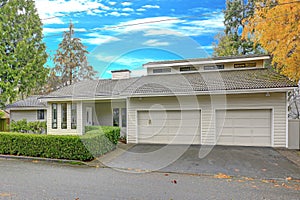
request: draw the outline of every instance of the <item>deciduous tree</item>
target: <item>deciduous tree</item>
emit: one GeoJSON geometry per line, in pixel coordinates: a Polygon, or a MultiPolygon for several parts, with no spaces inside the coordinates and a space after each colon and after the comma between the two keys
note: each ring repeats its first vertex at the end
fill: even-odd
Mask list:
{"type": "Polygon", "coordinates": [[[272,62],[274,67],[281,73],[298,82],[300,79],[300,9],[300,1],[284,0],[266,0],[265,3],[256,4],[255,14],[244,22],[245,26],[243,33],[243,38],[248,38],[251,34],[255,44],[260,43],[264,49],[268,51],[272,56],[272,62]]]}
{"type": "Polygon", "coordinates": [[[263,51],[258,44],[254,44],[251,40],[247,40],[247,38],[242,38],[241,35],[242,31],[244,28],[243,20],[253,15],[254,9],[254,2],[257,0],[249,0],[245,1],[243,0],[226,0],[226,8],[224,11],[224,23],[225,29],[223,34],[219,33],[216,37],[217,43],[214,43],[214,56],[226,56],[237,55],[254,54],[258,54],[263,52],[263,51]]]}

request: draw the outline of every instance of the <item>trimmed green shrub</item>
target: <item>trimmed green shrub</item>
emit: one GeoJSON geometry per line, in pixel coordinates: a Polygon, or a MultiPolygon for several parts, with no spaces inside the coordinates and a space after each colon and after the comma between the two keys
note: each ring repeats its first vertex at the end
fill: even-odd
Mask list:
{"type": "Polygon", "coordinates": [[[104,133],[107,138],[114,144],[118,144],[117,143],[120,137],[120,129],[119,127],[101,126],[86,126],[85,129],[86,134],[97,134],[104,133]]]}
{"type": "Polygon", "coordinates": [[[112,127],[112,128],[107,127],[102,129],[91,131],[82,136],[51,135],[23,134],[25,133],[0,133],[0,154],[20,155],[24,156],[41,157],[48,158],[65,159],[87,161],[104,154],[112,150],[116,147],[115,137],[120,134],[120,129],[112,127]]]}
{"type": "Polygon", "coordinates": [[[10,125],[10,131],[14,132],[25,133],[38,133],[36,134],[46,133],[47,127],[47,125],[45,121],[41,122],[42,121],[31,122],[27,122],[27,120],[25,119],[18,121],[12,121],[10,125]]]}
{"type": "Polygon", "coordinates": [[[98,130],[102,127],[100,126],[85,126],[85,133],[86,133],[93,130],[98,130]]]}

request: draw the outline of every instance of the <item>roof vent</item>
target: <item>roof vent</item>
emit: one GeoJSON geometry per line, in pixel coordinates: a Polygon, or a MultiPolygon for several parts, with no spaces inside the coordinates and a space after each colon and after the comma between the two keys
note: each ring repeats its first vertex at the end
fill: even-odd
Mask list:
{"type": "Polygon", "coordinates": [[[112,75],[112,79],[114,80],[121,79],[126,79],[130,78],[130,75],[131,71],[127,69],[122,69],[124,70],[117,70],[111,71],[112,75]]]}

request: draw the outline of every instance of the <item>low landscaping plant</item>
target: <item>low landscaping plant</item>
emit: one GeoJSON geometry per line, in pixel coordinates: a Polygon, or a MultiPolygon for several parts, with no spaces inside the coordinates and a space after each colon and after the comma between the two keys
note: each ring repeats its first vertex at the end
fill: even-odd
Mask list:
{"type": "Polygon", "coordinates": [[[28,133],[35,133],[37,134],[46,133],[47,127],[47,125],[45,121],[41,122],[42,121],[31,122],[27,122],[27,120],[25,119],[18,121],[12,121],[10,125],[10,130],[11,132],[28,133]]]}
{"type": "Polygon", "coordinates": [[[38,157],[61,159],[65,159],[86,161],[91,160],[98,156],[102,155],[112,150],[116,147],[115,136],[120,134],[120,129],[112,127],[108,127],[97,130],[95,130],[88,132],[82,136],[53,135],[39,135],[35,134],[13,133],[0,133],[0,154],[5,154],[38,157]],[[111,137],[107,137],[108,134],[111,137]]]}
{"type": "Polygon", "coordinates": [[[85,129],[85,133],[87,134],[104,133],[107,138],[114,144],[118,144],[117,143],[120,137],[120,129],[119,127],[103,126],[86,126],[85,129]]]}

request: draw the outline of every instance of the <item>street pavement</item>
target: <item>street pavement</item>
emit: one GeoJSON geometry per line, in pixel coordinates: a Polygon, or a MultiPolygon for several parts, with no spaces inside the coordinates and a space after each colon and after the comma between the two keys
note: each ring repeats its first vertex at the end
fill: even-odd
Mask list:
{"type": "Polygon", "coordinates": [[[18,160],[0,159],[0,199],[11,199],[15,200],[20,199],[40,200],[55,199],[77,200],[118,199],[164,199],[168,200],[183,199],[283,199],[300,199],[300,182],[296,180],[269,180],[255,179],[244,177],[229,177],[223,174],[208,176],[193,175],[176,173],[160,173],[156,172],[144,173],[131,169],[124,170],[119,170],[111,168],[99,168],[83,166],[75,166],[44,162],[18,160]]]}

